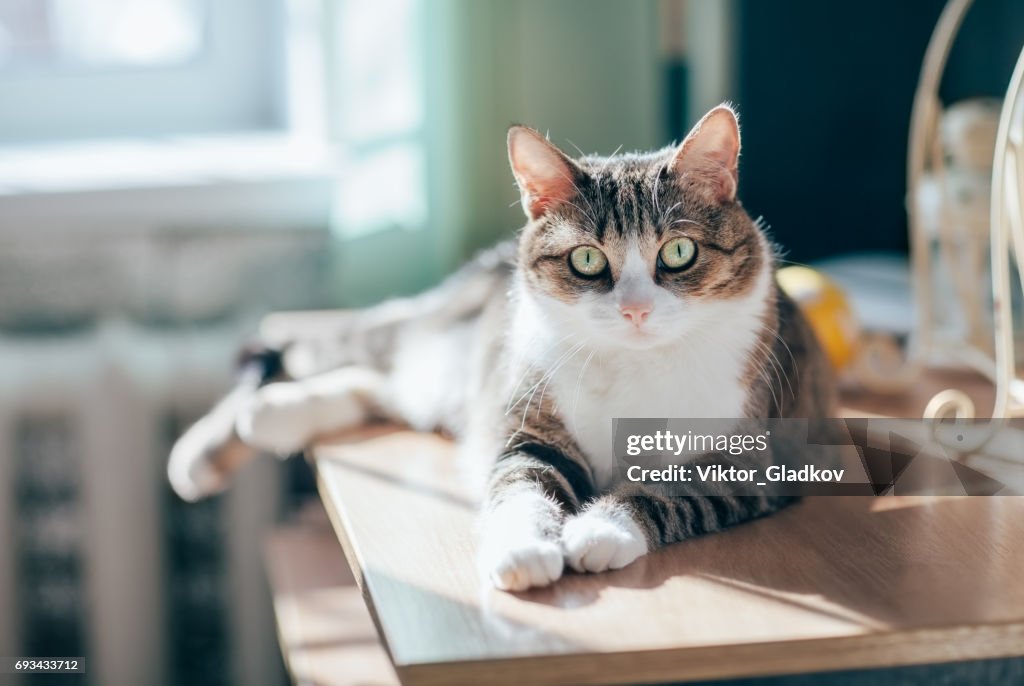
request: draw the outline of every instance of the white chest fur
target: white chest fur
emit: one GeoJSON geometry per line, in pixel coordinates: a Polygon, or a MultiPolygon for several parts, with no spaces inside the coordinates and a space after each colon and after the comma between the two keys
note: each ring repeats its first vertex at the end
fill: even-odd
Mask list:
{"type": "Polygon", "coordinates": [[[701,342],[679,345],[677,349],[618,353],[596,353],[584,371],[585,358],[568,362],[552,379],[550,392],[567,428],[589,459],[599,487],[606,488],[612,484],[615,474],[612,447],[612,419],[633,417],[730,418],[743,416],[748,391],[741,383],[741,364],[747,353],[737,345],[710,345],[701,342]]]}
{"type": "Polygon", "coordinates": [[[606,489],[615,483],[612,431],[612,418],[743,418],[749,390],[743,381],[745,366],[761,332],[761,316],[768,281],[746,297],[706,304],[700,318],[702,325],[677,342],[659,348],[639,350],[606,346],[582,348],[573,354],[578,337],[568,337],[548,320],[547,315],[527,299],[518,303],[512,346],[516,353],[540,370],[556,369],[543,391],[552,399],[564,425],[589,460],[599,488],[606,489]]]}

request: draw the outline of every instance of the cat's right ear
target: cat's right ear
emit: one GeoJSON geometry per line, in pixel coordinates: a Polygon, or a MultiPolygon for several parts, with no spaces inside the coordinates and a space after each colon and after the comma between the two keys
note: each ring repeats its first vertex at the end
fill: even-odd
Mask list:
{"type": "Polygon", "coordinates": [[[575,195],[578,170],[574,162],[538,132],[525,126],[512,126],[508,133],[508,154],[513,173],[521,193],[522,205],[527,216],[531,219],[537,219],[553,208],[568,201],[575,195]]]}
{"type": "Polygon", "coordinates": [[[722,104],[709,111],[694,127],[679,147],[668,169],[687,185],[704,193],[715,202],[731,202],[735,200],[738,182],[738,159],[740,151],[740,137],[737,116],[731,106],[722,104]]]}

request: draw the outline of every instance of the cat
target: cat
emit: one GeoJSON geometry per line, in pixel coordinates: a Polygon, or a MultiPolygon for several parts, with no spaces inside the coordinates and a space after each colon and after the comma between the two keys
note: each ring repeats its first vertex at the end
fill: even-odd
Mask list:
{"type": "Polygon", "coordinates": [[[508,134],[509,159],[528,221],[517,238],[484,253],[434,290],[356,312],[326,336],[297,338],[282,349],[251,354],[240,387],[184,434],[172,451],[168,475],[179,494],[190,500],[225,487],[230,472],[257,448],[285,455],[302,449],[318,436],[378,419],[399,421],[423,431],[442,430],[460,439],[462,451],[490,469],[480,511],[478,558],[482,575],[497,588],[514,592],[554,583],[568,567],[586,573],[621,568],[657,548],[772,513],[794,499],[780,496],[670,495],[653,485],[621,479],[612,450],[612,417],[760,418],[834,416],[835,386],[832,371],[800,311],[775,283],[776,248],[737,199],[740,135],[736,113],[724,104],[707,113],[680,144],[651,153],[571,158],[531,128],[513,125],[508,134]]]}

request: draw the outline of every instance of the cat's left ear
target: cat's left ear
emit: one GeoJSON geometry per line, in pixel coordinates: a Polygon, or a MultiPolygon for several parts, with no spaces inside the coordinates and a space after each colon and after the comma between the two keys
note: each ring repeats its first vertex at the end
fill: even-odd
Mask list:
{"type": "Polygon", "coordinates": [[[536,219],[555,207],[571,200],[576,193],[579,169],[571,159],[538,132],[525,126],[512,126],[508,133],[508,150],[510,163],[521,194],[523,208],[530,219],[536,219]]]}
{"type": "Polygon", "coordinates": [[[730,202],[735,199],[738,185],[738,159],[740,151],[740,137],[737,116],[730,106],[723,104],[711,110],[696,124],[678,148],[668,168],[683,183],[704,193],[717,202],[730,202]]]}

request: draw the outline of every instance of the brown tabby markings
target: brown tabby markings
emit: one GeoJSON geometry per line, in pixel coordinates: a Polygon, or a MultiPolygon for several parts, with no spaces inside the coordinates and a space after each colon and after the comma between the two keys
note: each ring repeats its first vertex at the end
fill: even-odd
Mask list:
{"type": "MultiPolygon", "coordinates": [[[[572,192],[559,187],[558,177],[542,167],[536,180],[528,163],[519,171],[515,150],[510,157],[526,198],[544,201],[526,208],[530,221],[519,241],[520,272],[531,290],[571,304],[586,294],[612,291],[631,247],[637,246],[656,283],[684,299],[726,300],[750,293],[765,270],[775,269],[769,242],[735,198],[738,137],[721,136],[721,110],[703,140],[697,139],[705,118],[691,135],[698,159],[686,158],[687,145],[646,155],[637,154],[608,159],[586,157],[574,162],[565,160],[572,192]],[[658,268],[658,250],[665,241],[678,236],[690,237],[698,247],[694,265],[678,272],[658,268]],[[580,244],[599,247],[608,259],[608,269],[594,278],[579,277],[568,265],[569,253],[580,244]]],[[[499,460],[489,494],[491,508],[501,503],[503,493],[532,483],[553,500],[549,517],[559,522],[579,513],[606,512],[610,522],[623,510],[642,529],[649,550],[773,512],[793,499],[765,494],[750,496],[679,494],[677,483],[671,495],[658,483],[621,483],[608,493],[598,494],[586,458],[544,398],[535,412],[528,404],[519,426],[511,426],[510,448],[499,460]]],[[[760,332],[747,361],[736,374],[749,390],[744,410],[751,417],[826,417],[835,405],[831,372],[798,309],[773,283],[765,301],[760,332]]],[[[770,449],[752,457],[766,467],[774,461],[770,449]]],[[[526,141],[536,155],[536,141],[526,141]]]]}
{"type": "Polygon", "coordinates": [[[702,196],[685,192],[685,187],[667,177],[666,169],[676,151],[670,148],[654,153],[629,155],[611,160],[586,156],[575,163],[573,183],[578,195],[572,202],[562,204],[528,225],[520,241],[520,263],[531,286],[568,304],[588,292],[609,292],[618,278],[629,241],[637,243],[658,285],[687,297],[733,298],[748,292],[763,267],[762,247],[766,241],[738,202],[726,206],[709,204],[702,196]],[[699,245],[695,265],[679,273],[655,269],[658,251],[664,242],[678,236],[690,237],[699,245]],[[567,262],[570,251],[581,244],[599,246],[610,261],[607,274],[585,280],[574,273],[567,262]]]}
{"type": "MultiPolygon", "coordinates": [[[[508,506],[499,521],[511,529],[483,533],[482,543],[495,543],[490,575],[498,586],[515,590],[556,580],[561,572],[537,561],[562,564],[558,544],[572,565],[563,534],[591,514],[608,514],[604,523],[636,539],[642,534],[649,550],[767,514],[788,503],[788,498],[667,493],[656,483],[624,483],[601,494],[590,463],[565,423],[563,411],[544,390],[514,402],[522,389],[543,387],[545,370],[515,369],[509,333],[516,327],[514,290],[546,295],[569,305],[614,289],[630,251],[638,249],[654,283],[688,301],[736,299],[763,288],[766,275],[776,267],[769,242],[735,197],[739,141],[734,113],[724,106],[708,114],[680,147],[647,154],[569,160],[536,132],[516,127],[510,134],[510,156],[530,220],[518,239],[485,254],[433,291],[364,310],[325,336],[298,337],[278,358],[275,373],[302,379],[346,367],[376,372],[385,382],[368,393],[351,386],[335,388],[335,396],[361,401],[366,415],[407,422],[419,429],[439,429],[463,438],[479,429],[501,444],[485,498],[485,515],[508,506]],[[658,267],[658,252],[666,240],[680,236],[691,237],[698,249],[693,265],[678,273],[658,267]],[[597,246],[608,259],[608,270],[595,278],[582,278],[569,268],[569,253],[579,245],[597,246]],[[542,547],[526,533],[542,537],[542,547]],[[534,510],[515,509],[525,502],[534,510]]],[[[765,296],[756,339],[745,363],[724,371],[746,389],[743,413],[750,417],[830,417],[835,401],[831,369],[795,304],[773,285],[765,296]]],[[[254,398],[273,388],[257,389],[260,379],[249,379],[179,441],[170,471],[178,492],[190,499],[224,486],[222,477],[254,454],[239,437],[236,420],[254,398]],[[196,481],[197,467],[214,475],[206,484],[196,481]]],[[[331,401],[330,395],[310,398],[310,403],[331,401]]],[[[770,450],[753,457],[770,463],[770,450]]],[[[353,428],[318,426],[316,432],[353,428]]],[[[315,433],[298,437],[299,444],[316,438],[315,433]]]]}

